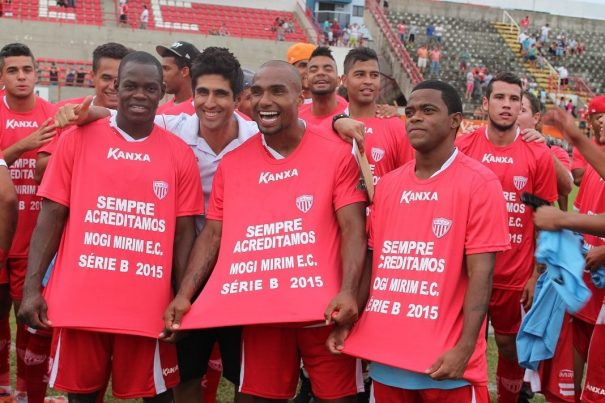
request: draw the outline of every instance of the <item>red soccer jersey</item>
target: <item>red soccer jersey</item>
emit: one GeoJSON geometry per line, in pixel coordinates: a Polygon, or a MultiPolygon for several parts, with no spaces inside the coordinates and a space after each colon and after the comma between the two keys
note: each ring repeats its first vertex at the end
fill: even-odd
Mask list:
{"type": "Polygon", "coordinates": [[[401,119],[397,118],[382,119],[378,118],[353,118],[364,123],[365,127],[365,152],[372,171],[374,184],[377,184],[381,177],[387,173],[403,165],[407,162],[415,158],[415,151],[411,146],[407,137],[406,132],[405,124],[401,119]]]}
{"type": "Polygon", "coordinates": [[[317,116],[312,114],[313,108],[313,104],[304,104],[300,106],[299,111],[299,117],[307,122],[307,124],[321,127],[321,130],[327,130],[332,131],[332,116],[343,113],[348,106],[348,102],[343,98],[337,96],[337,105],[336,109],[327,115],[317,116]]]}
{"type": "Polygon", "coordinates": [[[558,197],[554,164],[550,151],[545,144],[524,142],[520,136],[508,146],[499,147],[491,143],[486,137],[486,127],[482,127],[472,133],[458,137],[456,143],[460,150],[467,155],[481,162],[495,173],[501,182],[507,206],[511,245],[512,249],[497,256],[493,279],[494,288],[517,290],[522,290],[533,273],[534,267],[534,252],[535,248],[534,227],[531,208],[521,202],[520,195],[524,192],[529,192],[553,203],[558,197]]]}
{"type": "Polygon", "coordinates": [[[69,215],[58,252],[56,265],[45,291],[50,321],[56,326],[156,337],[163,327],[162,315],[171,298],[171,273],[176,217],[197,215],[203,212],[203,201],[197,164],[190,148],[176,136],[156,126],[150,136],[141,142],[127,142],[104,118],[89,125],[64,133],[55,154],[50,162],[39,191],[41,196],[68,207],[69,215]]]}
{"type": "Polygon", "coordinates": [[[181,328],[189,328],[270,323],[296,323],[322,320],[327,304],[340,290],[342,266],[340,254],[340,237],[336,211],[346,205],[365,201],[365,194],[358,189],[359,171],[349,146],[331,133],[321,134],[308,126],[301,141],[294,153],[283,159],[273,159],[263,145],[259,134],[222,158],[214,179],[207,219],[222,221],[222,234],[219,257],[210,279],[184,319],[181,328]]]}
{"type": "MultiPolygon", "coordinates": [[[[465,255],[503,251],[509,247],[506,210],[499,181],[491,171],[462,153],[458,153],[451,165],[432,178],[421,180],[416,177],[414,160],[382,177],[376,188],[371,217],[372,241],[374,248],[370,297],[362,315],[345,344],[346,353],[380,363],[416,372],[423,373],[444,353],[454,347],[460,338],[463,326],[463,305],[468,286],[468,278],[465,262],[465,255]]],[[[463,378],[474,384],[487,384],[486,342],[483,330],[478,335],[475,349],[463,378]]]]}
{"type": "Polygon", "coordinates": [[[161,105],[157,108],[156,114],[175,115],[180,115],[181,113],[185,113],[189,115],[195,114],[195,110],[193,104],[192,98],[189,99],[178,104],[174,104],[174,97],[172,99],[161,105]]]}
{"type": "MultiPolygon", "coordinates": [[[[591,165],[587,165],[576,200],[575,206],[581,214],[593,215],[605,213],[605,182],[591,165]]],[[[588,273],[584,273],[584,279],[586,284],[592,293],[591,298],[584,308],[574,315],[587,322],[595,324],[605,296],[605,289],[599,289],[594,286],[588,273]]],[[[586,246],[590,249],[605,245],[605,238],[589,235],[584,235],[584,239],[586,246]]]]}
{"type": "MultiPolygon", "coordinates": [[[[32,150],[22,154],[9,168],[11,177],[17,193],[19,202],[19,213],[17,227],[11,248],[9,252],[9,257],[27,257],[30,240],[39,214],[41,200],[37,195],[37,185],[34,178],[37,150],[32,150]]],[[[57,107],[41,98],[36,97],[35,107],[31,112],[23,113],[14,112],[9,109],[4,101],[0,98],[0,149],[4,150],[33,133],[47,119],[54,116],[57,107]]]]}

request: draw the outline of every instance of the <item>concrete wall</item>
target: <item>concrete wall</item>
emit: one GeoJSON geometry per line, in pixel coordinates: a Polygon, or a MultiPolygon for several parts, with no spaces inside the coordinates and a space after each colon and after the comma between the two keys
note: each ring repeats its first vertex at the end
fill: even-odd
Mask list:
{"type": "Polygon", "coordinates": [[[2,18],[0,22],[0,45],[12,42],[22,42],[30,46],[35,56],[39,57],[90,60],[93,51],[96,46],[111,41],[118,42],[137,50],[145,50],[155,55],[155,46],[160,44],[169,45],[178,40],[190,41],[201,49],[210,46],[228,47],[238,58],[243,67],[255,69],[266,61],[274,59],[285,59],[287,49],[293,43],[264,40],[200,35],[177,32],[145,31],[113,27],[101,27],[74,25],[61,25],[53,23],[29,21],[23,22],[2,18]]]}
{"type": "MultiPolygon", "coordinates": [[[[406,11],[410,13],[452,17],[493,22],[494,21],[502,21],[503,9],[499,8],[442,1],[416,0],[391,0],[390,3],[391,10],[397,10],[406,11]]],[[[526,15],[530,15],[530,20],[533,28],[537,29],[547,22],[556,30],[588,31],[595,32],[605,32],[605,24],[599,20],[569,17],[539,12],[535,12],[518,10],[506,10],[518,21],[526,15]]],[[[566,2],[570,8],[571,2],[566,2]]]]}

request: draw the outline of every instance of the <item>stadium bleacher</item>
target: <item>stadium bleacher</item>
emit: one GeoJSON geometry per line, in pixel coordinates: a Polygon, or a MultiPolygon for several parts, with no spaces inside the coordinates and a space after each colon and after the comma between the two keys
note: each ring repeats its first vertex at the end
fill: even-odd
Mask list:
{"type": "Polygon", "coordinates": [[[45,21],[57,22],[64,24],[75,24],[94,25],[101,26],[103,22],[101,8],[101,0],[75,0],[74,7],[65,7],[58,5],[56,0],[14,0],[8,9],[12,14],[12,18],[24,20],[45,21]]]}
{"type": "Polygon", "coordinates": [[[285,41],[298,42],[308,42],[309,40],[300,26],[294,13],[281,11],[198,3],[185,0],[151,0],[150,4],[143,0],[129,0],[128,5],[128,17],[129,25],[133,28],[137,28],[139,24],[139,18],[144,3],[150,8],[148,29],[155,30],[182,31],[197,32],[207,35],[217,32],[222,23],[224,23],[230,36],[248,38],[276,40],[276,33],[271,29],[277,17],[294,23],[293,33],[285,33],[285,41]]]}

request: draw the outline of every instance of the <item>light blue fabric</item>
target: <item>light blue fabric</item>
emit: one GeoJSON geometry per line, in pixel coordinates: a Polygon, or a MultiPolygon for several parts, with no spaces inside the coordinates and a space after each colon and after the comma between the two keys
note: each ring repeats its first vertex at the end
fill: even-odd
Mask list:
{"type": "Polygon", "coordinates": [[[385,385],[399,388],[412,390],[431,389],[454,389],[470,385],[466,380],[444,380],[440,381],[434,380],[427,375],[377,363],[371,363],[369,374],[372,379],[385,385]]]}
{"type": "Polygon", "coordinates": [[[49,264],[48,268],[42,281],[42,286],[45,287],[47,285],[53,270],[55,263],[56,257],[56,253],[55,255],[49,264]]]}
{"type": "Polygon", "coordinates": [[[547,271],[541,275],[536,286],[534,301],[532,307],[523,320],[516,341],[519,362],[522,367],[537,370],[539,362],[553,357],[560,332],[565,311],[572,313],[579,311],[589,299],[591,294],[585,285],[582,278],[584,263],[581,246],[582,241],[580,236],[568,230],[554,231],[541,231],[538,238],[536,253],[536,261],[547,265],[547,271]]]}

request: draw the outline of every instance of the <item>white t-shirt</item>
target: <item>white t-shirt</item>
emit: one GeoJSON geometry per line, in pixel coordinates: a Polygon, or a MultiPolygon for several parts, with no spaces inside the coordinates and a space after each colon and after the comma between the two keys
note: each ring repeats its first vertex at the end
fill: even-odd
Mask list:
{"type": "Polygon", "coordinates": [[[147,23],[148,21],[148,13],[149,13],[148,9],[143,9],[140,19],[141,19],[141,22],[143,22],[147,23]]]}

